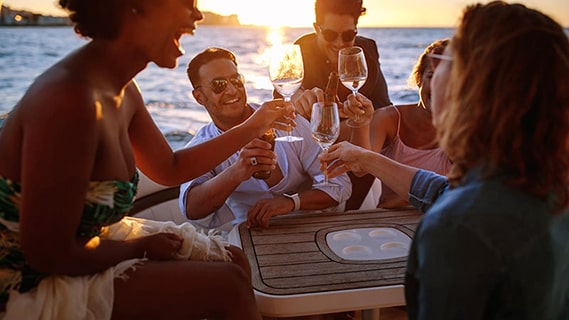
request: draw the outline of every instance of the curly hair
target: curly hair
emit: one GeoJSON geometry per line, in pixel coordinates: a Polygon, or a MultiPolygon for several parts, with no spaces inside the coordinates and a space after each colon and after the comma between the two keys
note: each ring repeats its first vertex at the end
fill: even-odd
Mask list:
{"type": "Polygon", "coordinates": [[[426,69],[430,66],[430,60],[427,55],[430,53],[442,54],[449,42],[449,39],[440,39],[430,44],[423,52],[418,59],[409,78],[409,84],[414,86],[421,87],[422,85],[422,78],[424,74],[426,69]]]}
{"type": "Polygon", "coordinates": [[[469,169],[475,166],[481,166],[484,178],[504,173],[508,178],[506,183],[525,192],[549,201],[559,212],[569,204],[569,153],[566,145],[569,138],[569,39],[560,25],[549,17],[539,12],[521,5],[497,1],[484,5],[480,4],[468,6],[464,12],[462,20],[451,42],[454,64],[450,73],[447,110],[441,115],[443,125],[439,133],[441,146],[454,163],[449,175],[449,181],[453,184],[460,183],[469,169]]]}
{"type": "Polygon", "coordinates": [[[75,32],[85,37],[92,38],[98,38],[111,39],[117,36],[122,24],[122,16],[129,7],[136,5],[130,1],[120,0],[59,0],[59,4],[61,8],[68,12],[70,20],[74,23],[75,32]]]}
{"type": "Polygon", "coordinates": [[[189,63],[186,71],[189,79],[191,83],[194,88],[198,85],[201,79],[200,78],[199,71],[202,66],[213,60],[218,59],[226,59],[231,60],[238,67],[236,56],[230,51],[222,48],[213,47],[209,47],[204,50],[196,55],[189,63]]]}
{"type": "Polygon", "coordinates": [[[364,15],[366,13],[366,9],[363,5],[363,0],[315,0],[315,9],[316,23],[322,24],[324,19],[324,15],[328,13],[332,13],[336,14],[343,15],[347,14],[352,16],[356,25],[357,25],[360,16],[364,15]]]}

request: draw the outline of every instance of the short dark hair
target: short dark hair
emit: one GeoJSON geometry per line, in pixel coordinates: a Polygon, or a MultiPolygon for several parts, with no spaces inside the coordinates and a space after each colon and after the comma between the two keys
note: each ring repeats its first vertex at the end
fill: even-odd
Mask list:
{"type": "Polygon", "coordinates": [[[112,39],[117,36],[123,21],[121,17],[129,10],[129,1],[103,0],[59,0],[59,4],[61,8],[67,11],[70,19],[74,24],[75,32],[85,37],[92,38],[97,38],[112,39]]]}
{"type": "Polygon", "coordinates": [[[198,85],[201,79],[200,78],[199,71],[202,66],[213,60],[218,59],[227,59],[232,61],[236,66],[238,65],[237,60],[234,54],[230,51],[222,48],[214,47],[209,47],[196,55],[189,63],[186,71],[189,79],[191,83],[194,88],[198,85]]]}
{"type": "Polygon", "coordinates": [[[343,15],[351,15],[353,18],[356,25],[357,25],[360,16],[364,15],[366,13],[366,9],[363,5],[363,0],[315,0],[315,9],[316,23],[320,24],[323,23],[324,18],[324,14],[331,13],[343,15]]]}

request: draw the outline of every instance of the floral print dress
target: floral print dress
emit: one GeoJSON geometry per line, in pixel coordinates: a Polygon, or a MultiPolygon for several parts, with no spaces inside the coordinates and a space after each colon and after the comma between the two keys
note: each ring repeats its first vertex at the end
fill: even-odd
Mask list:
{"type": "MultiPolygon", "coordinates": [[[[19,241],[19,215],[21,192],[21,185],[8,179],[0,177],[0,303],[5,303],[8,299],[10,289],[25,292],[37,286],[41,279],[46,276],[29,267],[26,262],[19,241]]],[[[90,182],[86,198],[80,225],[77,231],[77,237],[91,237],[99,235],[101,228],[119,222],[132,208],[137,190],[138,178],[137,172],[131,181],[104,181],[90,182]]]]}

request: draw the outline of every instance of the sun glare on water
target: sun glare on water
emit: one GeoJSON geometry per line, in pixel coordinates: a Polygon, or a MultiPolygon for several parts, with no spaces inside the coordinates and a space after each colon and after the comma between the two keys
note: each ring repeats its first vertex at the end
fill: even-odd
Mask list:
{"type": "Polygon", "coordinates": [[[283,44],[284,40],[284,31],[282,27],[267,27],[267,33],[266,38],[268,45],[265,49],[263,53],[261,54],[262,58],[262,63],[268,66],[270,62],[272,53],[277,48],[283,44]]]}
{"type": "Polygon", "coordinates": [[[267,42],[268,42],[270,46],[274,46],[279,45],[283,43],[284,35],[284,30],[280,27],[271,27],[268,29],[267,36],[267,42]]]}

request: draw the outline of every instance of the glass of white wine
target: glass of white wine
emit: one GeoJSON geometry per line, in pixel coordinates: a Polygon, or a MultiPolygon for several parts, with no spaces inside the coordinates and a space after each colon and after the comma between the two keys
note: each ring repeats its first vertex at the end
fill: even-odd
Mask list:
{"type": "MultiPolygon", "coordinates": [[[[368,70],[363,49],[360,47],[355,46],[343,48],[339,51],[338,62],[338,73],[340,81],[344,86],[351,90],[354,95],[356,95],[359,89],[363,86],[367,79],[368,74],[368,70]]],[[[346,124],[351,127],[360,127],[366,124],[369,119],[360,118],[358,114],[354,116],[356,117],[346,120],[346,124]]]]}
{"type": "MultiPolygon", "coordinates": [[[[338,138],[340,130],[340,123],[337,103],[326,103],[318,102],[313,104],[310,123],[312,138],[319,144],[323,151],[326,151],[338,138]]],[[[329,182],[328,179],[327,172],[324,172],[324,178],[323,182],[314,184],[313,186],[338,186],[337,184],[329,182]]]]}
{"type": "MultiPolygon", "coordinates": [[[[285,44],[273,48],[269,68],[269,76],[272,83],[277,92],[282,95],[285,101],[290,101],[295,92],[299,89],[302,83],[304,75],[304,69],[300,46],[293,44],[285,44]]],[[[283,137],[279,137],[274,140],[279,141],[294,142],[304,140],[300,137],[292,136],[290,129],[288,135],[283,137]]]]}

